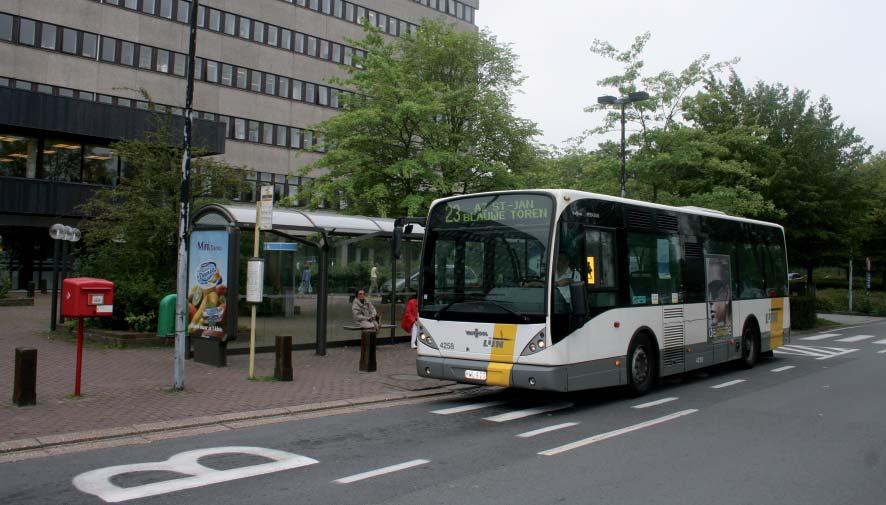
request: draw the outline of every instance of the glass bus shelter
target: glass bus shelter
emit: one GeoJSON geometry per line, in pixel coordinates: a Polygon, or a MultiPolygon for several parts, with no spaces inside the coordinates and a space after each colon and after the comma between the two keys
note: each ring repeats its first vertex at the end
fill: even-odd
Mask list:
{"type": "MultiPolygon", "coordinates": [[[[273,214],[273,230],[260,232],[259,254],[265,261],[263,302],[257,307],[256,348],[260,351],[273,351],[275,335],[292,335],[294,348],[315,348],[318,355],[325,355],[327,344],[334,346],[357,341],[360,333],[343,328],[352,324],[351,305],[356,288],[364,288],[384,321],[394,325],[389,337],[398,332],[404,302],[417,290],[420,244],[425,229],[415,224],[410,234],[404,234],[399,261],[392,258],[393,219],[349,215],[275,207],[273,214]],[[377,268],[378,278],[375,284],[371,283],[370,274],[373,267],[377,268]]],[[[209,204],[193,212],[192,231],[207,229],[225,229],[231,236],[234,271],[228,274],[238,279],[237,338],[227,344],[228,353],[246,352],[249,342],[249,305],[245,302],[246,262],[253,254],[256,208],[252,205],[209,204]]]]}

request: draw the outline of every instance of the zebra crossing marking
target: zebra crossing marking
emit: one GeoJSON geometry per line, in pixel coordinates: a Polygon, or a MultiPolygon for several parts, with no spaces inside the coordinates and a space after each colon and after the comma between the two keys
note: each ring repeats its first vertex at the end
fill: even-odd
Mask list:
{"type": "Polygon", "coordinates": [[[501,405],[505,403],[504,401],[494,401],[492,402],[487,402],[463,405],[449,408],[431,411],[431,413],[441,415],[448,415],[458,413],[471,411],[501,405]]]}
{"type": "Polygon", "coordinates": [[[872,343],[877,344],[886,344],[886,339],[882,339],[882,340],[875,341],[872,343]]]}
{"type": "Polygon", "coordinates": [[[828,339],[833,337],[842,336],[842,334],[826,333],[825,334],[813,335],[813,336],[801,338],[800,340],[808,340],[812,341],[828,339]]]}
{"type": "Polygon", "coordinates": [[[787,365],[789,366],[785,366],[770,370],[772,371],[770,372],[774,372],[776,373],[784,371],[795,368],[795,366],[793,365],[787,365]]]}
{"type": "Polygon", "coordinates": [[[646,403],[641,404],[633,406],[632,408],[637,409],[641,409],[659,405],[673,401],[678,399],[678,397],[668,397],[646,403]]]}
{"type": "Polygon", "coordinates": [[[796,345],[787,345],[777,348],[773,352],[777,354],[797,355],[813,357],[819,360],[824,360],[851,353],[860,350],[853,348],[821,347],[817,347],[796,345]]]}
{"type": "Polygon", "coordinates": [[[861,341],[877,337],[874,335],[857,335],[855,336],[849,337],[837,340],[837,342],[845,342],[849,343],[861,341]]]}
{"type": "Polygon", "coordinates": [[[578,422],[570,422],[551,426],[534,430],[516,435],[517,437],[524,438],[529,438],[538,435],[570,427],[575,426],[579,424],[578,422]]]}
{"type": "Polygon", "coordinates": [[[495,422],[506,422],[531,416],[544,413],[565,409],[573,406],[573,403],[565,402],[546,406],[524,409],[505,413],[489,417],[483,418],[485,420],[495,422]]]}
{"type": "Polygon", "coordinates": [[[744,379],[737,379],[735,380],[729,381],[724,383],[712,386],[711,385],[711,389],[718,389],[727,387],[741,383],[747,381],[744,379]]]}

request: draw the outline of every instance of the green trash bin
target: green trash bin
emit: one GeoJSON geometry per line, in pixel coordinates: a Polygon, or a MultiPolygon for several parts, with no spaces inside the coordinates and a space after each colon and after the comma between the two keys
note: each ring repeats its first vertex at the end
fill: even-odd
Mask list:
{"type": "Polygon", "coordinates": [[[175,331],[175,326],[176,294],[169,294],[162,298],[159,305],[157,329],[157,336],[164,337],[174,335],[175,331]]]}

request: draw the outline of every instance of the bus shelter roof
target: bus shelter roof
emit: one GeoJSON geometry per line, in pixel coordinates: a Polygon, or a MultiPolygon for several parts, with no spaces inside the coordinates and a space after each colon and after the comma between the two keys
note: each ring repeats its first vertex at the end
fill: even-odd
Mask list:
{"type": "MultiPolygon", "coordinates": [[[[323,211],[308,211],[290,208],[274,207],[272,220],[273,230],[292,235],[305,235],[322,231],[329,235],[341,235],[358,236],[372,234],[383,236],[392,236],[395,219],[365,216],[347,215],[323,211]]],[[[198,209],[193,213],[192,223],[198,225],[235,226],[242,229],[254,229],[256,217],[256,207],[252,205],[222,204],[207,204],[198,209]]],[[[414,224],[411,235],[422,235],[425,228],[414,224]]]]}

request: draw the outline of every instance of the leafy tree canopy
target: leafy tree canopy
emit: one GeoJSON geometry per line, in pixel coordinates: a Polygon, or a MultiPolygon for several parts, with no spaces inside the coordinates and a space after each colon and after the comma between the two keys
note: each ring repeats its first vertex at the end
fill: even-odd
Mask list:
{"type": "Polygon", "coordinates": [[[458,32],[453,26],[425,19],[415,34],[387,43],[378,31],[366,27],[367,36],[354,45],[366,51],[366,57],[359,61],[360,68],[350,68],[348,78],[333,81],[354,92],[342,97],[342,112],[316,126],[324,135],[328,150],[314,165],[305,167],[304,174],[319,170],[322,174],[304,188],[312,205],[328,200],[345,200],[347,212],[383,216],[414,215],[424,213],[433,199],[448,195],[514,187],[520,182],[518,175],[534,162],[535,150],[530,139],[539,132],[535,124],[514,116],[510,96],[523,79],[516,69],[516,56],[508,46],[501,44],[489,33],[458,32]]]}
{"type": "MultiPolygon", "coordinates": [[[[113,144],[113,148],[126,165],[126,175],[117,186],[100,190],[80,209],[89,217],[82,222],[84,252],[81,269],[84,274],[110,279],[116,283],[115,318],[147,314],[156,310],[161,296],[175,291],[178,224],[180,201],[182,149],[171,146],[176,142],[164,129],[142,141],[124,141],[113,144]]],[[[203,203],[230,200],[244,189],[241,174],[228,165],[205,158],[194,158],[192,162],[191,185],[192,208],[203,203]]]]}

